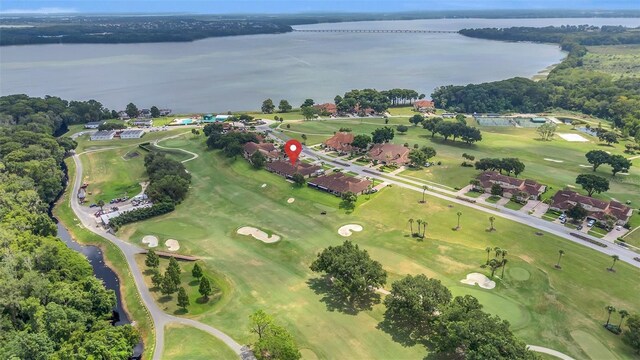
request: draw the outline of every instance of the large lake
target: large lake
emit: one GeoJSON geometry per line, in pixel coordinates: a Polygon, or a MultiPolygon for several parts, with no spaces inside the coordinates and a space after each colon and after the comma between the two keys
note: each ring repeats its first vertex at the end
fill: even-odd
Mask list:
{"type": "MultiPolygon", "coordinates": [[[[444,34],[415,34],[308,33],[294,32],[285,34],[211,38],[189,43],[111,44],[61,44],[0,47],[0,95],[23,93],[34,96],[53,95],[75,100],[96,99],[111,109],[123,109],[127,103],[134,102],[140,107],[168,107],[177,112],[224,112],[228,110],[257,109],[265,98],[271,98],[277,103],[281,99],[287,99],[296,107],[307,97],[320,101],[332,101],[334,96],[355,88],[411,88],[427,94],[439,85],[476,83],[518,76],[531,77],[541,70],[560,61],[566,55],[555,45],[501,42],[467,38],[454,33],[444,34]]],[[[585,19],[462,19],[360,22],[296,26],[297,29],[402,29],[455,30],[471,27],[540,26],[570,24],[616,25],[640,26],[640,19],[589,18],[585,19]]]]}

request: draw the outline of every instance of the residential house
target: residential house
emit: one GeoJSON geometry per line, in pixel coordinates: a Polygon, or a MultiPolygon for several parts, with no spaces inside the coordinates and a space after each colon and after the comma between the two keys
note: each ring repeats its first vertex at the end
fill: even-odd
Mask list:
{"type": "Polygon", "coordinates": [[[263,154],[265,158],[269,161],[279,160],[281,156],[281,152],[275,147],[273,143],[261,143],[249,142],[243,145],[244,150],[243,155],[246,159],[250,159],[253,154],[257,151],[263,154]]]}
{"type": "Polygon", "coordinates": [[[143,130],[135,129],[131,129],[129,130],[125,130],[120,133],[120,138],[123,139],[136,139],[140,138],[144,135],[144,131],[143,130]]]}
{"type": "Polygon", "coordinates": [[[516,200],[523,202],[530,199],[537,200],[546,190],[546,186],[530,179],[521,179],[503,175],[494,171],[488,171],[478,175],[479,186],[475,186],[478,190],[490,193],[491,189],[494,184],[499,184],[502,189],[504,197],[509,198],[515,197],[516,200]]]}
{"type": "Polygon", "coordinates": [[[312,106],[316,109],[320,115],[329,116],[333,116],[337,114],[337,106],[333,103],[326,103],[322,104],[319,104],[312,106]]]}
{"type": "Polygon", "coordinates": [[[92,134],[90,138],[92,141],[99,140],[109,140],[113,139],[116,134],[115,130],[105,130],[101,131],[98,131],[92,134]]]}
{"type": "Polygon", "coordinates": [[[131,122],[131,124],[134,126],[145,127],[149,127],[153,126],[153,120],[151,119],[136,119],[131,122]]]}
{"type": "Polygon", "coordinates": [[[433,111],[435,110],[435,106],[433,101],[429,100],[418,100],[413,103],[414,110],[422,112],[426,112],[433,111]]]}
{"type": "Polygon", "coordinates": [[[306,163],[300,162],[298,161],[294,166],[288,161],[277,160],[269,162],[265,165],[266,170],[284,177],[288,179],[292,178],[294,174],[298,173],[308,178],[312,176],[316,176],[321,174],[325,171],[319,166],[313,165],[306,163]]]}
{"type": "Polygon", "coordinates": [[[122,120],[129,120],[130,118],[128,114],[124,111],[119,111],[118,114],[119,119],[122,120]]]}
{"type": "Polygon", "coordinates": [[[323,143],[325,148],[331,150],[336,151],[341,154],[346,153],[351,153],[354,149],[351,144],[354,139],[353,133],[349,132],[336,132],[332,137],[328,139],[323,143]]]}
{"type": "Polygon", "coordinates": [[[403,165],[409,163],[409,157],[410,149],[401,145],[394,144],[388,143],[383,144],[375,144],[368,153],[369,158],[373,161],[384,164],[390,164],[403,165]]]}
{"type": "Polygon", "coordinates": [[[579,194],[571,190],[566,189],[558,191],[554,196],[552,204],[550,205],[550,209],[563,212],[579,204],[586,210],[588,219],[593,219],[602,224],[606,225],[608,218],[612,219],[618,225],[625,225],[633,213],[633,209],[616,201],[607,202],[579,194]]]}
{"type": "Polygon", "coordinates": [[[139,111],[139,116],[145,118],[151,118],[151,113],[150,109],[143,109],[139,111]]]}
{"type": "Polygon", "coordinates": [[[160,116],[167,116],[171,114],[172,113],[172,109],[160,109],[159,112],[160,116]]]}
{"type": "Polygon", "coordinates": [[[97,121],[95,122],[89,122],[84,124],[84,128],[89,129],[96,129],[101,125],[107,122],[103,121],[97,121]]]}
{"type": "Polygon", "coordinates": [[[308,186],[331,193],[337,196],[340,196],[344,193],[350,191],[356,194],[362,194],[368,189],[371,184],[371,181],[364,179],[353,177],[340,172],[335,172],[328,175],[321,176],[308,181],[308,186]]]}

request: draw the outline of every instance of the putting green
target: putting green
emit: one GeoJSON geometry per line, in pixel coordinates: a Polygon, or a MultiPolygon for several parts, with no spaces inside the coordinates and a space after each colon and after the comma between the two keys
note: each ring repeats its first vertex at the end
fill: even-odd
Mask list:
{"type": "Polygon", "coordinates": [[[588,356],[592,359],[618,359],[609,349],[596,338],[592,335],[588,333],[581,330],[571,331],[571,335],[574,339],[588,356]]]}
{"type": "Polygon", "coordinates": [[[465,287],[455,286],[449,288],[454,296],[471,295],[477,298],[479,302],[483,305],[483,309],[489,313],[496,315],[505,320],[509,321],[513,329],[518,329],[527,325],[530,321],[530,315],[519,303],[509,298],[493,293],[492,292],[496,290],[483,290],[465,287]]]}
{"type": "Polygon", "coordinates": [[[527,270],[523,268],[519,267],[512,267],[507,270],[507,272],[509,276],[509,278],[520,281],[524,281],[529,280],[530,276],[530,272],[527,270]]]}
{"type": "Polygon", "coordinates": [[[311,350],[309,349],[304,348],[299,350],[302,356],[301,358],[305,360],[317,360],[318,358],[316,354],[311,350]]]}

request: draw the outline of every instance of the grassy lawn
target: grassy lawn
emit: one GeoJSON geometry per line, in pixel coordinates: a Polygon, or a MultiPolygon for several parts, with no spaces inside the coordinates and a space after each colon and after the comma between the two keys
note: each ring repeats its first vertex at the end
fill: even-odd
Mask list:
{"type": "Polygon", "coordinates": [[[153,142],[154,140],[186,132],[190,133],[190,131],[183,128],[175,128],[164,131],[150,132],[145,134],[141,139],[116,139],[100,141],[91,141],[89,135],[85,135],[79,136],[76,140],[78,143],[76,150],[77,154],[87,151],[101,149],[109,147],[137,147],[138,144],[148,142],[153,142]]]}
{"type": "Polygon", "coordinates": [[[508,201],[504,206],[509,209],[515,210],[519,210],[525,205],[513,201],[508,201]]]}
{"type": "Polygon", "coordinates": [[[503,197],[493,195],[489,197],[484,201],[495,204],[503,197]]]}
{"type": "MultiPolygon", "coordinates": [[[[179,240],[182,253],[201,256],[208,271],[219,273],[230,284],[229,295],[224,294],[221,304],[192,317],[220,328],[242,344],[254,340],[247,330],[249,314],[259,308],[272,313],[290,330],[307,357],[330,358],[423,358],[428,354],[422,346],[404,347],[393,341],[391,336],[376,327],[383,317],[384,307],[379,304],[353,315],[337,310],[325,299],[322,284],[308,268],[318,252],[327,246],[340,244],[345,240],[336,233],[343,224],[361,224],[365,229],[349,238],[367,251],[389,272],[389,284],[407,274],[425,274],[439,279],[457,295],[470,294],[478,297],[487,310],[510,321],[516,334],[529,344],[541,344],[578,358],[586,358],[587,347],[572,337],[571,330],[582,329],[589,332],[596,342],[618,356],[632,357],[630,350],[618,337],[611,336],[599,325],[607,317],[603,307],[609,304],[635,312],[640,311],[635,294],[640,293],[639,270],[619,262],[616,274],[603,270],[611,264],[609,257],[577,244],[546,234],[542,237],[535,235],[536,229],[501,219],[495,221],[496,232],[486,233],[488,214],[429,196],[426,205],[418,203],[420,193],[395,187],[387,188],[371,197],[360,196],[355,211],[348,213],[339,207],[340,198],[308,188],[296,188],[276,175],[253,169],[241,159],[233,161],[206,149],[202,141],[167,140],[165,146],[184,145],[185,149],[199,153],[200,157],[185,164],[194,177],[190,194],[172,213],[123,227],[118,234],[136,244],[146,234],[179,240]],[[498,246],[509,250],[509,263],[505,278],[491,291],[463,285],[458,282],[471,272],[490,273],[479,266],[485,262],[485,246],[498,246]],[[253,226],[271,231],[283,237],[277,244],[267,244],[235,233],[240,226],[253,226]],[[418,217],[429,222],[425,241],[418,241],[409,237],[407,219],[418,217]],[[559,248],[566,251],[562,272],[553,268],[559,248]],[[452,231],[458,210],[463,212],[460,231],[452,231]],[[291,196],[296,199],[294,203],[286,203],[291,196]],[[512,268],[519,276],[509,275],[512,268]]],[[[188,338],[195,330],[185,329],[188,338]]]]}
{"type": "Polygon", "coordinates": [[[483,193],[476,191],[467,191],[469,192],[465,193],[465,196],[474,198],[478,198],[479,196],[483,194],[483,193]]]}
{"type": "Polygon", "coordinates": [[[636,78],[640,78],[640,45],[634,45],[600,46],[591,46],[587,48],[588,52],[584,59],[583,68],[607,73],[611,75],[615,78],[622,78],[627,77],[636,78]]]}
{"type": "MultiPolygon", "coordinates": [[[[552,141],[543,142],[539,140],[535,129],[502,127],[481,127],[483,140],[476,144],[468,145],[460,142],[446,141],[439,137],[431,138],[431,133],[420,127],[410,126],[406,135],[395,137],[391,142],[399,144],[409,143],[411,148],[414,144],[430,146],[436,149],[437,154],[433,161],[441,161],[442,165],[420,170],[406,170],[403,174],[454,187],[462,187],[468,184],[469,180],[478,174],[473,168],[464,168],[460,166],[463,152],[472,155],[477,159],[488,157],[517,157],[526,164],[525,171],[518,177],[534,179],[550,187],[544,197],[551,197],[557,191],[569,185],[575,186],[576,176],[581,173],[592,173],[585,158],[584,154],[590,150],[599,149],[626,156],[623,152],[625,143],[608,146],[600,144],[597,139],[572,129],[571,125],[559,125],[556,133],[575,133],[587,138],[589,142],[568,142],[556,136],[552,141]]],[[[629,175],[619,175],[612,179],[609,165],[600,166],[595,173],[611,180],[610,191],[593,196],[605,200],[615,199],[622,202],[631,201],[631,206],[636,207],[640,206],[640,192],[637,185],[640,181],[640,159],[635,159],[629,175]]],[[[327,134],[322,140],[326,139],[341,127],[346,126],[351,127],[354,134],[369,134],[377,128],[385,125],[382,119],[354,120],[310,121],[290,122],[291,130],[309,134],[327,134]]],[[[401,123],[409,124],[404,118],[401,123]]]]}
{"type": "Polygon", "coordinates": [[[95,204],[98,200],[102,200],[108,204],[111,199],[124,196],[126,194],[130,197],[134,196],[141,192],[142,188],[140,183],[146,181],[147,177],[144,167],[144,157],[148,152],[136,147],[127,147],[118,149],[88,153],[80,157],[85,169],[85,175],[83,181],[89,184],[87,188],[87,195],[86,202],[95,204]]]}
{"type": "MultiPolygon", "coordinates": [[[[198,291],[199,287],[199,281],[192,276],[191,271],[195,262],[179,261],[181,272],[181,286],[184,287],[190,300],[190,304],[186,312],[177,307],[177,293],[166,296],[162,294],[158,288],[153,287],[151,280],[152,272],[144,265],[145,255],[137,255],[136,261],[141,269],[145,269],[144,274],[145,282],[150,289],[154,298],[161,306],[162,310],[173,315],[185,315],[188,317],[192,317],[219,307],[224,304],[224,300],[225,294],[229,294],[231,290],[228,282],[220,274],[210,271],[205,263],[201,262],[201,266],[204,274],[210,280],[212,292],[208,300],[203,299],[198,291]]],[[[159,269],[163,275],[169,263],[168,259],[161,258],[159,269]]]]}
{"type": "Polygon", "coordinates": [[[165,329],[165,338],[166,340],[162,359],[178,359],[201,360],[215,359],[224,360],[236,360],[238,357],[229,347],[220,340],[205,332],[197,329],[180,325],[170,324],[165,329]]]}
{"type": "MultiPolygon", "coordinates": [[[[123,306],[128,315],[129,319],[136,322],[136,327],[140,333],[144,344],[144,351],[143,358],[150,359],[154,351],[155,345],[155,337],[153,327],[153,323],[147,310],[142,303],[134,281],[123,253],[117,247],[107,240],[89,231],[76,219],[68,201],[69,197],[69,187],[66,192],[59,200],[53,210],[54,215],[65,227],[69,232],[73,239],[82,244],[94,245],[100,247],[104,256],[106,262],[109,266],[117,275],[120,281],[123,306]]],[[[71,158],[65,161],[68,167],[69,181],[70,186],[74,182],[75,170],[75,163],[71,158]]]]}
{"type": "Polygon", "coordinates": [[[637,247],[640,247],[640,228],[637,228],[636,230],[629,233],[623,238],[626,242],[637,247]]]}

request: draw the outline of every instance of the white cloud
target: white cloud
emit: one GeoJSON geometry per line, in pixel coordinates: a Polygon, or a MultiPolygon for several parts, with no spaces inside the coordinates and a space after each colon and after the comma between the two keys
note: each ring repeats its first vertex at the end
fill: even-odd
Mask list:
{"type": "Polygon", "coordinates": [[[76,9],[72,8],[48,7],[41,7],[43,8],[31,9],[14,9],[0,10],[0,14],[51,14],[72,13],[76,13],[77,11],[76,9]]]}

